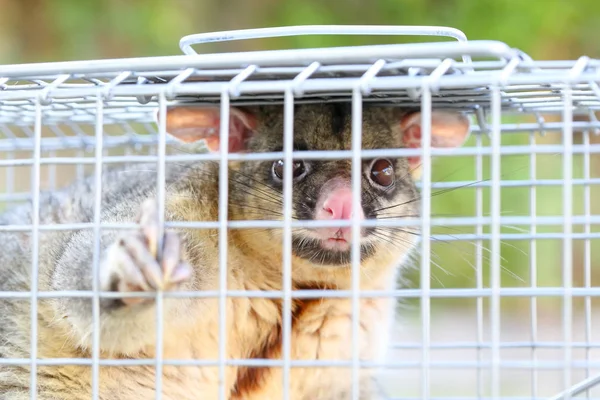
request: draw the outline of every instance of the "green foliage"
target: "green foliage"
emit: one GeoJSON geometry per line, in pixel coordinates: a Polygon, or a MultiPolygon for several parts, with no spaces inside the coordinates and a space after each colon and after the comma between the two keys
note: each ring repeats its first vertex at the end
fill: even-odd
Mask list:
{"type": "MultiPolygon", "coordinates": [[[[598,56],[596,16],[600,10],[600,3],[593,0],[376,0],[368,2],[357,0],[256,0],[252,2],[240,0],[206,0],[202,1],[182,0],[87,0],[6,0],[12,5],[0,18],[10,28],[0,41],[10,42],[22,51],[14,55],[6,54],[3,59],[16,63],[22,60],[51,61],[36,57],[35,48],[27,39],[35,36],[49,48],[45,53],[53,60],[178,54],[178,39],[187,34],[222,30],[290,25],[323,24],[433,25],[451,26],[463,30],[470,39],[490,39],[503,41],[514,47],[520,48],[537,58],[573,58],[581,55],[598,56]],[[39,24],[27,23],[34,18],[39,24]]],[[[431,38],[413,37],[300,36],[256,41],[243,41],[233,45],[204,45],[201,51],[230,48],[240,49],[327,46],[424,41],[431,38]]]]}

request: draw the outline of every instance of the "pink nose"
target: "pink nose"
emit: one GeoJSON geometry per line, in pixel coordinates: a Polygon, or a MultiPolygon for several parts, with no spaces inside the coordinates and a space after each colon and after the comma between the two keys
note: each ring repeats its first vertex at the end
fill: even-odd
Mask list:
{"type": "MultiPolygon", "coordinates": [[[[348,188],[340,188],[333,191],[326,199],[323,204],[321,209],[317,213],[316,219],[327,220],[348,220],[352,218],[353,209],[352,194],[351,190],[348,188]]],[[[357,207],[358,211],[360,214],[359,218],[363,218],[361,207],[357,207]]]]}

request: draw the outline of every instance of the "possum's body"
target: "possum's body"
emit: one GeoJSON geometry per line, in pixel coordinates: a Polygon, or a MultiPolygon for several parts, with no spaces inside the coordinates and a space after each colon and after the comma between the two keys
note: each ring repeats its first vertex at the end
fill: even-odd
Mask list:
{"type": "MultiPolygon", "coordinates": [[[[295,304],[291,352],[293,359],[351,360],[351,299],[326,299],[295,304]]],[[[165,313],[164,334],[164,359],[218,359],[219,335],[217,299],[168,300],[165,313]]],[[[280,351],[281,320],[279,302],[258,298],[229,298],[227,302],[227,358],[278,358],[280,351]]],[[[90,358],[91,322],[92,309],[90,301],[74,299],[39,300],[38,338],[38,358],[90,358]],[[67,314],[68,307],[80,308],[85,321],[70,322],[67,314]],[[82,327],[86,330],[74,332],[74,327],[82,327]]],[[[91,290],[91,286],[77,287],[80,276],[67,274],[77,271],[76,264],[91,259],[93,231],[40,232],[40,262],[39,291],[80,289],[91,290]],[[76,247],[78,253],[68,253],[76,247]]],[[[141,166],[138,171],[132,169],[103,174],[103,222],[134,221],[142,199],[152,198],[156,183],[152,180],[154,166],[141,166]],[[117,200],[113,193],[122,194],[117,200]]],[[[291,399],[346,399],[350,386],[350,368],[291,368],[291,399]]],[[[38,366],[38,399],[89,399],[91,391],[91,366],[38,366]]],[[[104,399],[151,399],[154,395],[155,376],[154,367],[100,367],[100,397],[104,399]]],[[[0,356],[6,358],[29,358],[30,309],[28,300],[4,300],[0,301],[0,356]]],[[[93,180],[86,185],[42,199],[40,224],[92,222],[94,214],[94,197],[93,180]]],[[[203,398],[217,398],[218,369],[211,367],[166,367],[164,368],[163,395],[165,399],[196,399],[201,392],[203,398]]],[[[27,234],[1,233],[0,238],[5,250],[0,256],[0,265],[11,267],[0,269],[0,291],[29,291],[31,275],[31,243],[27,234]]],[[[103,329],[102,334],[115,350],[115,354],[104,354],[103,358],[128,356],[138,358],[154,357],[154,309],[140,311],[147,315],[134,325],[103,329]],[[120,354],[118,349],[126,349],[130,354],[120,354]]],[[[195,243],[186,252],[191,262],[197,269],[188,290],[218,290],[218,242],[215,230],[198,230],[184,234],[188,243],[195,243]]],[[[226,393],[231,393],[231,399],[281,399],[281,370],[231,368],[227,369],[226,393]]],[[[281,275],[242,270],[242,265],[259,265],[270,262],[241,251],[232,239],[228,252],[230,269],[227,280],[229,289],[269,290],[281,289],[281,275]]],[[[215,178],[201,183],[182,177],[198,174],[196,166],[188,170],[181,168],[172,171],[176,184],[169,187],[168,220],[183,219],[189,196],[202,190],[217,194],[218,174],[203,174],[215,178]]],[[[361,315],[362,357],[372,358],[381,342],[381,318],[388,319],[390,308],[390,299],[362,300],[361,315]]],[[[0,397],[13,400],[29,398],[29,366],[0,367],[0,397]]],[[[375,281],[363,279],[363,286],[370,289],[388,289],[393,282],[394,264],[387,260],[373,260],[390,264],[389,270],[375,281]]],[[[31,208],[23,207],[3,217],[1,224],[31,224],[31,208]]],[[[217,220],[216,210],[212,207],[210,215],[198,215],[198,220],[217,220]]],[[[348,282],[339,289],[351,289],[348,282]]],[[[111,241],[107,234],[104,244],[111,241]]]]}
{"type": "MultiPolygon", "coordinates": [[[[147,285],[164,285],[167,290],[207,291],[219,289],[219,245],[217,229],[184,229],[165,237],[163,276],[151,276],[155,263],[152,232],[155,216],[147,200],[156,197],[156,165],[147,165],[114,170],[105,168],[102,178],[102,222],[141,222],[142,230],[122,235],[114,230],[101,233],[100,277],[101,291],[153,290],[147,285]]],[[[291,360],[352,361],[352,302],[350,298],[317,298],[292,301],[291,360]]],[[[163,359],[219,361],[219,298],[164,298],[163,359]]],[[[226,359],[281,359],[282,328],[280,299],[228,297],[226,301],[226,359]]],[[[227,287],[234,290],[282,290],[282,231],[259,229],[229,230],[227,265],[227,287]]],[[[38,358],[90,358],[93,329],[91,298],[40,298],[38,302],[38,358]]],[[[94,230],[39,231],[39,291],[91,290],[94,230]]],[[[101,359],[152,359],[155,355],[155,309],[153,300],[138,305],[115,299],[101,299],[101,359]]],[[[166,182],[166,221],[218,221],[218,163],[168,164],[166,182]]],[[[275,195],[280,192],[269,176],[269,161],[250,166],[236,163],[230,167],[229,196],[229,219],[282,219],[272,212],[275,195]]],[[[378,234],[388,240],[373,245],[374,251],[361,262],[361,290],[392,290],[399,268],[419,237],[415,233],[398,230],[378,234]]],[[[292,400],[342,400],[351,398],[352,371],[350,367],[291,367],[289,395],[292,400]]],[[[339,121],[339,109],[299,107],[295,124],[295,135],[305,140],[309,148],[350,149],[350,121],[346,110],[339,121]],[[332,136],[330,129],[337,127],[339,132],[332,136]]],[[[40,225],[91,222],[94,218],[94,180],[90,178],[62,192],[40,196],[40,225]]],[[[218,399],[219,366],[163,366],[162,393],[164,400],[218,399]]],[[[155,393],[155,367],[151,366],[100,366],[99,395],[102,400],[154,399],[155,393]]],[[[90,365],[37,366],[37,389],[39,400],[90,399],[92,391],[92,370],[90,365]]],[[[282,368],[225,367],[225,395],[230,400],[282,399],[282,368]]],[[[0,233],[0,291],[26,291],[30,290],[32,245],[30,233],[0,233]]],[[[384,355],[394,307],[390,297],[360,299],[360,359],[376,361],[384,355]]],[[[0,358],[28,358],[30,354],[30,301],[21,299],[0,299],[0,358]]],[[[319,265],[319,258],[292,256],[292,288],[351,290],[351,271],[348,265],[331,266],[319,265]]],[[[380,199],[365,191],[362,202],[371,203],[371,210],[402,203],[402,211],[408,216],[418,213],[415,188],[404,159],[395,161],[397,184],[380,199]]],[[[296,204],[312,200],[333,175],[348,178],[350,161],[316,161],[311,166],[313,174],[293,197],[296,204]]],[[[394,137],[389,120],[394,113],[366,110],[363,148],[402,147],[402,137],[394,137]]],[[[0,365],[0,400],[29,399],[30,365],[0,365]]],[[[259,124],[269,135],[257,135],[248,147],[253,151],[269,151],[281,144],[281,118],[263,114],[259,124]]],[[[22,206],[0,217],[0,224],[31,224],[31,206],[22,206]]],[[[378,399],[371,383],[373,371],[362,368],[360,383],[361,399],[378,399]]],[[[295,207],[294,216],[302,219],[300,207],[295,207]]]]}

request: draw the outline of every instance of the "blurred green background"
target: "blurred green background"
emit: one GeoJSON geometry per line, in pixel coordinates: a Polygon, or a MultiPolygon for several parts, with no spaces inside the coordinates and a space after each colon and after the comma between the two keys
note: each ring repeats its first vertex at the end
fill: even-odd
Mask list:
{"type": "MultiPolygon", "coordinates": [[[[504,41],[513,46],[521,48],[536,58],[550,59],[578,57],[582,54],[598,57],[600,50],[597,43],[600,5],[596,0],[340,0],[205,0],[201,1],[181,0],[0,0],[0,52],[3,62],[47,61],[179,54],[178,42],[181,37],[188,34],[223,30],[303,24],[382,24],[405,25],[440,25],[460,28],[470,39],[492,39],[504,41]]],[[[262,41],[243,41],[230,45],[215,45],[222,49],[242,50],[323,45],[338,45],[397,42],[403,38],[325,37],[288,37],[262,41]]]]}
{"type": "MultiPolygon", "coordinates": [[[[0,0],[0,59],[2,64],[181,54],[178,44],[181,37],[189,34],[234,29],[313,24],[442,25],[462,29],[470,39],[490,39],[503,41],[526,52],[535,59],[575,59],[583,55],[600,58],[599,33],[600,2],[593,0],[348,0],[341,1],[307,0],[169,0],[0,0]]],[[[474,287],[476,283],[477,249],[482,249],[482,285],[489,284],[489,242],[476,243],[435,243],[433,260],[440,266],[432,266],[432,287],[474,287]]],[[[198,52],[229,51],[423,41],[431,38],[397,37],[301,36],[212,44],[195,47],[198,52]]],[[[502,286],[531,286],[531,264],[530,241],[504,241],[502,249],[502,286]]],[[[562,240],[545,240],[536,242],[537,285],[560,286],[562,281],[562,240]]],[[[464,188],[438,196],[433,199],[433,212],[438,215],[475,216],[476,189],[464,188]]],[[[439,160],[435,164],[434,181],[476,180],[474,158],[464,157],[439,160]]],[[[530,188],[507,188],[502,191],[502,215],[529,215],[530,188]]],[[[538,215],[562,215],[561,186],[538,188],[535,202],[538,215]]],[[[585,284],[586,247],[597,248],[597,242],[575,241],[572,254],[574,286],[585,284]]],[[[537,179],[562,179],[561,155],[539,155],[536,162],[537,179]]],[[[503,157],[503,179],[528,179],[530,175],[530,157],[503,157]]],[[[584,188],[576,186],[573,202],[576,215],[584,212],[584,188]]],[[[511,298],[502,306],[527,312],[528,298],[511,298]]],[[[505,145],[529,143],[529,134],[507,136],[502,140],[505,145]]],[[[541,312],[557,313],[556,301],[540,299],[541,312]]],[[[446,234],[476,232],[472,226],[458,229],[440,228],[434,231],[446,234]]],[[[590,189],[591,213],[597,215],[600,211],[594,201],[598,193],[597,186],[590,189]]],[[[596,157],[591,157],[590,177],[600,177],[600,166],[596,157]]],[[[576,177],[583,177],[583,159],[575,156],[574,169],[576,177]]],[[[487,189],[481,189],[484,216],[488,213],[490,199],[487,189]]],[[[592,251],[589,262],[593,271],[599,268],[598,251],[592,251]]],[[[538,143],[558,143],[560,136],[535,137],[538,143]]],[[[530,230],[529,226],[503,228],[503,232],[517,233],[530,230]]],[[[562,226],[538,227],[538,232],[562,232],[562,226]]],[[[484,178],[489,177],[488,159],[483,156],[484,178]]],[[[417,268],[410,274],[415,286],[420,281],[417,268]]],[[[441,307],[457,303],[444,300],[434,307],[441,307]]],[[[474,300],[461,300],[460,305],[474,305],[474,300]]],[[[573,140],[580,144],[584,138],[579,132],[573,140]]],[[[599,142],[595,136],[590,136],[590,142],[599,142]]],[[[598,279],[593,275],[592,284],[599,284],[598,279]]],[[[575,226],[574,231],[582,231],[583,227],[575,226]]],[[[472,137],[468,145],[476,144],[472,137]]],[[[483,137],[483,146],[489,142],[483,137]]]]}

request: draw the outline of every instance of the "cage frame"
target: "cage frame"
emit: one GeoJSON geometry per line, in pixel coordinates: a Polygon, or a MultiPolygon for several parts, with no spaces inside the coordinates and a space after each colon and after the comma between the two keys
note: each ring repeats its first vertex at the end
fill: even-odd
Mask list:
{"type": "MultiPolygon", "coordinates": [[[[563,131],[563,144],[558,146],[536,146],[536,153],[561,151],[564,156],[564,216],[546,219],[547,224],[561,222],[564,226],[565,288],[541,289],[537,292],[564,296],[565,339],[570,338],[569,308],[573,296],[588,296],[597,293],[593,288],[582,290],[570,287],[569,244],[575,234],[570,230],[573,224],[590,222],[573,215],[569,200],[572,189],[572,154],[599,153],[600,147],[572,144],[573,129],[600,131],[600,124],[591,111],[600,109],[600,61],[582,57],[575,61],[536,62],[526,54],[499,41],[469,41],[463,33],[452,28],[437,27],[335,26],[300,26],[191,35],[181,39],[180,48],[185,55],[177,56],[10,65],[0,66],[0,125],[34,126],[33,135],[22,139],[12,138],[0,140],[0,151],[31,150],[34,156],[17,164],[34,167],[32,201],[39,206],[40,165],[64,162],[94,164],[97,170],[112,159],[102,155],[103,149],[137,140],[158,146],[158,155],[139,159],[158,161],[159,204],[164,206],[164,165],[166,161],[193,159],[219,161],[222,165],[231,160],[283,159],[289,161],[294,156],[287,133],[283,152],[260,155],[232,155],[223,144],[220,153],[172,157],[166,154],[166,125],[159,123],[157,138],[130,137],[124,140],[102,137],[104,123],[126,123],[131,118],[145,119],[149,124],[156,108],[163,122],[167,106],[181,103],[220,103],[223,110],[230,104],[283,103],[289,117],[288,103],[297,104],[296,97],[308,97],[308,101],[327,101],[327,90],[351,92],[353,110],[360,111],[359,102],[379,91],[384,93],[375,102],[387,103],[395,99],[384,95],[387,90],[403,90],[410,94],[394,104],[417,105],[429,111],[443,89],[458,90],[466,87],[483,92],[484,98],[471,103],[459,103],[456,108],[469,112],[475,120],[474,135],[487,134],[491,139],[492,178],[489,184],[493,196],[501,196],[500,158],[502,154],[499,115],[504,112],[562,113],[565,123],[541,123],[543,130],[563,131]],[[191,46],[212,41],[237,40],[300,34],[345,34],[378,35],[409,34],[447,36],[458,41],[348,47],[210,54],[197,54],[191,46]],[[64,98],[84,98],[93,103],[95,114],[80,113],[82,124],[95,119],[95,160],[42,158],[41,151],[90,145],[80,137],[42,139],[42,117],[64,98]],[[147,112],[132,112],[126,106],[120,119],[105,116],[106,104],[116,104],[121,96],[135,96],[140,106],[152,103],[147,112]],[[503,94],[510,89],[525,92],[546,89],[550,94],[533,102],[502,103],[503,94]],[[312,76],[320,70],[357,64],[368,66],[358,68],[350,78],[326,78],[318,83],[312,76]],[[192,83],[189,78],[203,78],[201,70],[230,70],[223,81],[192,83]],[[266,86],[264,80],[255,82],[250,79],[266,67],[280,73],[288,79],[276,78],[266,86]],[[408,68],[406,76],[378,76],[390,65],[389,59],[398,60],[393,68],[408,68]],[[580,114],[591,117],[589,122],[575,123],[572,116],[580,114]],[[86,78],[91,84],[69,84],[68,80],[86,78]],[[494,118],[490,128],[485,121],[488,110],[494,118]],[[30,81],[35,85],[14,84],[15,79],[30,81]],[[244,98],[245,93],[259,93],[264,97],[244,98]],[[479,57],[494,61],[472,61],[479,57]],[[426,70],[421,76],[415,69],[426,70]],[[283,93],[278,98],[272,92],[283,93]]],[[[432,187],[429,164],[432,156],[487,154],[480,150],[458,149],[451,152],[424,146],[421,150],[399,149],[391,154],[402,156],[420,155],[425,161],[425,173],[421,186],[426,198],[432,187]]],[[[489,295],[494,302],[493,318],[499,318],[499,300],[501,296],[532,292],[526,289],[502,289],[496,275],[489,290],[456,291],[457,295],[489,295]]],[[[500,226],[513,220],[500,216],[500,202],[493,202],[491,221],[492,254],[499,254],[500,226]]],[[[45,230],[71,229],[75,226],[42,226],[35,218],[31,226],[0,226],[1,231],[32,231],[36,235],[45,230]]],[[[600,382],[599,377],[591,377],[552,398],[556,400],[573,396],[600,382]]],[[[406,290],[400,295],[419,296],[426,305],[422,316],[429,318],[428,300],[438,295],[423,282],[421,290],[406,290]]],[[[221,243],[226,243],[227,227],[245,226],[229,222],[222,216],[214,226],[219,228],[221,243]]],[[[423,217],[422,226],[426,232],[436,223],[451,225],[453,221],[423,217]]],[[[223,307],[225,296],[248,296],[253,294],[220,291],[203,295],[218,295],[223,307]]],[[[359,146],[343,155],[352,156],[353,171],[360,167],[359,146]]],[[[353,113],[353,143],[360,143],[360,122],[353,113]]],[[[499,373],[499,346],[493,349],[492,368],[494,377],[499,373]]],[[[284,210],[291,211],[291,185],[285,185],[284,210]]],[[[428,359],[428,325],[424,325],[423,358],[428,359]]],[[[226,194],[227,169],[221,167],[220,188],[226,194]]],[[[39,292],[32,284],[31,297],[35,299],[58,294],[39,292]]],[[[356,303],[361,296],[377,295],[353,290],[348,293],[356,303]]],[[[353,245],[353,276],[358,281],[356,264],[358,247],[353,245]]],[[[228,114],[222,110],[221,131],[228,132],[228,114]]],[[[220,216],[226,215],[227,205],[222,194],[219,200],[220,216]]],[[[226,247],[220,246],[221,271],[225,271],[226,247]]],[[[493,379],[492,397],[499,398],[499,379],[493,379]]],[[[93,292],[95,318],[98,318],[98,291],[96,286],[93,292]]],[[[284,259],[284,276],[290,277],[290,257],[284,259]]],[[[528,154],[531,146],[511,149],[511,153],[528,154]]],[[[287,218],[282,227],[288,233],[296,224],[287,218]]],[[[428,378],[423,378],[423,399],[428,397],[428,378]]],[[[326,156],[320,152],[310,152],[302,157],[320,158],[326,156]]],[[[428,262],[429,245],[423,240],[423,256],[428,262]]],[[[155,364],[158,371],[168,362],[157,357],[155,364]]],[[[349,225],[356,234],[361,224],[355,219],[349,225]]],[[[95,375],[101,363],[96,355],[92,365],[95,375]]],[[[500,259],[494,255],[492,269],[498,272],[500,259]]],[[[33,382],[36,365],[44,361],[31,359],[33,382]]],[[[284,286],[284,299],[290,300],[290,286],[284,286]]],[[[57,124],[77,114],[72,113],[65,117],[56,116],[57,124]]],[[[92,228],[100,232],[98,212],[92,228]]],[[[352,365],[353,370],[358,370],[358,357],[355,353],[352,365]]],[[[378,151],[364,152],[361,157],[377,156],[378,151]]],[[[289,357],[284,357],[284,369],[292,367],[289,357]]],[[[156,297],[159,307],[164,296],[172,295],[159,293],[156,297]]],[[[0,292],[0,297],[20,297],[14,294],[0,292]]],[[[284,315],[289,315],[290,304],[285,302],[284,315]]],[[[285,316],[285,325],[289,332],[291,321],[285,316]]],[[[429,365],[425,361],[422,372],[427,374],[429,365]]],[[[359,174],[353,173],[353,183],[358,182],[359,174]]],[[[359,191],[354,189],[354,200],[359,199],[359,191]]],[[[544,218],[536,218],[536,224],[544,223],[544,218]]],[[[285,173],[289,178],[292,170],[286,167],[285,173]]],[[[289,341],[284,340],[284,349],[289,349],[289,341]]],[[[162,385],[157,372],[157,389],[162,385]]],[[[571,381],[565,368],[565,382],[571,381]]],[[[425,143],[430,128],[425,128],[425,143]]],[[[425,199],[425,211],[431,207],[425,199]]],[[[491,340],[499,345],[499,336],[491,340]]],[[[514,132],[524,128],[514,125],[514,132]]],[[[112,162],[124,160],[114,156],[112,162]]],[[[37,311],[32,305],[32,318],[37,311]]],[[[7,161],[0,165],[16,165],[7,161]]],[[[570,360],[566,350],[565,363],[570,360]]],[[[289,251],[290,242],[283,246],[289,251]]],[[[35,264],[31,273],[38,272],[35,264]]]]}

